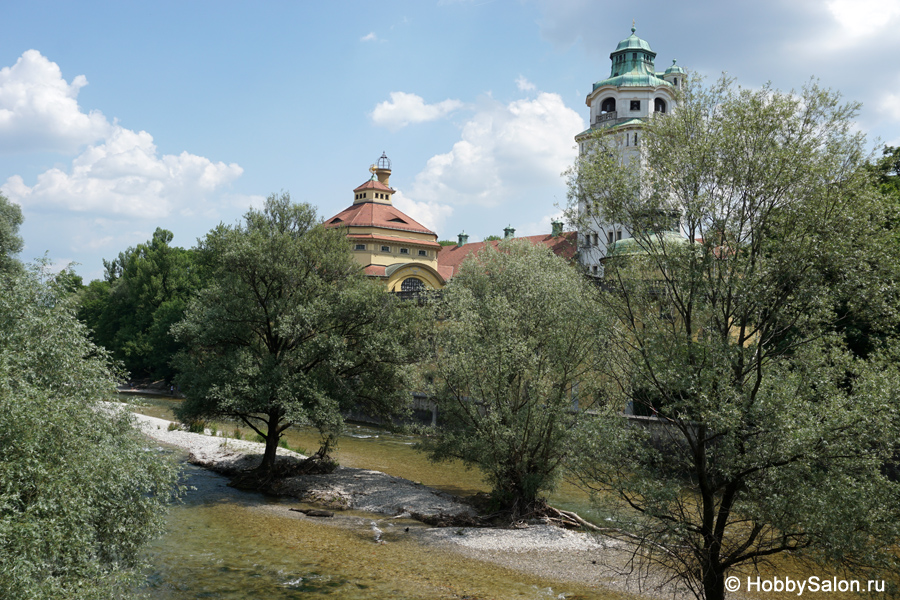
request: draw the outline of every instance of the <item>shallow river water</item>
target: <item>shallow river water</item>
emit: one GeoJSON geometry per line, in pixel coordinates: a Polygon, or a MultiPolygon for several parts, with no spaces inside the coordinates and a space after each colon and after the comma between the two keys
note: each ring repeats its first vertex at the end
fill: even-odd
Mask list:
{"type": "MultiPolygon", "coordinates": [[[[227,478],[185,463],[186,483],[194,488],[171,510],[166,534],[147,549],[150,567],[143,589],[154,600],[179,600],[191,598],[245,599],[332,598],[362,599],[381,598],[417,599],[622,598],[617,594],[543,579],[467,558],[445,548],[424,545],[416,540],[415,529],[424,525],[413,521],[384,520],[370,514],[342,512],[337,520],[326,522],[298,516],[287,508],[308,506],[292,501],[227,488],[227,478]],[[375,543],[371,529],[373,519],[384,532],[384,544],[375,543]]],[[[411,448],[416,438],[393,435],[374,428],[350,426],[335,455],[343,465],[376,469],[456,493],[466,494],[486,489],[478,474],[459,465],[435,465],[411,448]]],[[[171,398],[134,398],[143,404],[138,412],[171,419],[171,398]]],[[[288,444],[314,450],[317,439],[313,432],[298,431],[288,438],[288,444]]],[[[584,501],[576,496],[564,497],[559,498],[569,507],[578,508],[584,501]]]]}

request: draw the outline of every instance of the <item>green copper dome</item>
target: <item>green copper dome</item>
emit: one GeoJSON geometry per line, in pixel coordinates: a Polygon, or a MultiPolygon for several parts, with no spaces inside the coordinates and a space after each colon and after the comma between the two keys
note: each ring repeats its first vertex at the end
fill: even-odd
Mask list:
{"type": "Polygon", "coordinates": [[[615,51],[610,54],[611,64],[610,76],[606,79],[594,83],[592,91],[604,86],[611,85],[617,87],[644,87],[671,86],[671,84],[662,79],[660,74],[655,73],[654,62],[656,55],[648,43],[635,35],[635,29],[632,27],[632,35],[619,43],[615,51]]]}
{"type": "Polygon", "coordinates": [[[608,85],[619,87],[663,86],[671,86],[670,83],[660,78],[654,73],[635,71],[631,71],[626,73],[610,77],[601,81],[594,83],[592,89],[595,90],[600,87],[608,85]]]}
{"type": "MultiPolygon", "coordinates": [[[[633,238],[627,238],[616,241],[608,251],[608,256],[631,256],[647,254],[647,250],[640,245],[637,239],[633,238]]],[[[664,245],[684,244],[688,240],[676,232],[669,231],[656,235],[650,237],[647,241],[651,246],[664,245]]]]}
{"type": "Polygon", "coordinates": [[[636,28],[631,28],[632,34],[627,38],[619,42],[616,49],[613,54],[619,51],[637,49],[652,52],[652,50],[649,43],[635,35],[636,28]]]}
{"type": "Polygon", "coordinates": [[[672,64],[665,72],[665,74],[673,74],[677,73],[680,74],[684,74],[687,72],[681,67],[676,65],[676,61],[677,60],[673,59],[672,64]]]}

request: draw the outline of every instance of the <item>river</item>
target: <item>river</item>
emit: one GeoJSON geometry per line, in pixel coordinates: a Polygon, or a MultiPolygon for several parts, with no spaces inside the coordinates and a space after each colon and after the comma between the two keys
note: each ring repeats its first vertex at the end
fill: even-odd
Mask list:
{"type": "MultiPolygon", "coordinates": [[[[153,600],[179,600],[191,598],[258,598],[262,599],[315,598],[368,599],[378,598],[419,599],[469,598],[473,599],[622,598],[619,594],[594,590],[578,585],[547,580],[471,559],[452,551],[418,542],[415,529],[425,526],[415,521],[381,519],[370,514],[345,511],[327,522],[297,516],[287,508],[307,506],[290,500],[230,489],[224,477],[185,463],[185,482],[193,488],[170,512],[166,534],[151,543],[146,553],[150,567],[142,589],[153,600]],[[373,519],[383,532],[384,545],[375,542],[372,531],[373,519]]],[[[478,474],[457,463],[434,465],[412,448],[415,437],[395,435],[376,428],[351,425],[341,440],[335,456],[343,465],[376,469],[461,495],[487,489],[478,474]]],[[[170,419],[175,400],[163,397],[132,398],[137,412],[170,419]]],[[[287,436],[289,446],[316,449],[316,432],[299,430],[287,436]]],[[[587,508],[586,500],[571,489],[552,501],[577,510],[587,508]]]]}

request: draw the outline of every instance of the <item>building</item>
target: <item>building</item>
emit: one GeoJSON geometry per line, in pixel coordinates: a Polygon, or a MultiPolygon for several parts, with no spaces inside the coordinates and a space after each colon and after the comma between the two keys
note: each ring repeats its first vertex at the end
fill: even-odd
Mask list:
{"type": "MultiPolygon", "coordinates": [[[[458,243],[453,246],[444,246],[438,258],[439,265],[442,273],[446,273],[448,279],[456,274],[460,266],[466,257],[483,249],[486,245],[491,245],[496,248],[500,241],[495,240],[467,243],[468,236],[464,232],[458,235],[458,243]]],[[[551,234],[528,236],[516,239],[525,239],[534,245],[542,244],[549,248],[557,255],[569,260],[574,260],[577,250],[577,232],[563,232],[563,223],[553,221],[551,234]]],[[[515,228],[508,227],[503,230],[505,239],[514,238],[515,228]]]]}
{"type": "MultiPolygon", "coordinates": [[[[392,199],[395,190],[390,187],[391,162],[384,153],[370,169],[371,178],[353,190],[353,204],[324,222],[326,228],[345,228],[356,260],[367,275],[382,281],[389,292],[417,292],[442,289],[448,280],[454,275],[465,258],[491,244],[496,247],[497,241],[467,243],[468,235],[460,233],[457,245],[440,247],[437,234],[393,206],[392,199]]],[[[577,251],[576,232],[562,232],[562,222],[553,222],[551,234],[522,237],[533,244],[544,244],[556,254],[572,261],[577,251]]],[[[514,238],[515,228],[507,227],[504,232],[506,238],[514,238]]]]}
{"type": "Polygon", "coordinates": [[[411,292],[442,288],[448,277],[439,270],[438,257],[441,247],[437,241],[437,234],[393,206],[392,199],[395,190],[390,187],[391,162],[384,153],[371,168],[371,178],[353,190],[353,204],[323,223],[327,228],[340,227],[345,228],[357,261],[368,276],[382,280],[389,292],[411,292]]]}
{"type": "MultiPolygon", "coordinates": [[[[609,77],[595,83],[586,98],[589,114],[590,128],[575,137],[581,156],[591,153],[590,138],[598,133],[614,136],[622,162],[640,160],[641,131],[645,122],[656,114],[665,114],[675,108],[677,87],[684,85],[685,71],[674,63],[663,72],[655,72],[656,54],[647,42],[636,36],[633,26],[630,36],[620,42],[610,55],[611,68],[609,77]]],[[[580,229],[579,261],[594,276],[603,276],[602,262],[616,242],[632,237],[628,224],[609,222],[589,206],[582,204],[578,206],[580,229]]]]}

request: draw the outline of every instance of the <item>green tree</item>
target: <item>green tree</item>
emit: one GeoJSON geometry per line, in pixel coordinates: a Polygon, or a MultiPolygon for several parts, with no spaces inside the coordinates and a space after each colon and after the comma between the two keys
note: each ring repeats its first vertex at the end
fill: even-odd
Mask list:
{"type": "Polygon", "coordinates": [[[83,325],[75,317],[70,295],[53,279],[41,280],[35,272],[0,279],[0,597],[11,600],[123,598],[136,582],[139,550],[145,542],[163,529],[163,513],[177,478],[177,465],[145,450],[128,413],[112,410],[99,404],[114,393],[115,379],[106,353],[92,344],[83,325]]]}
{"type": "Polygon", "coordinates": [[[341,411],[357,404],[376,415],[388,416],[406,408],[410,397],[403,379],[403,366],[416,358],[414,327],[420,311],[411,303],[403,306],[376,283],[367,279],[354,261],[344,231],[323,229],[311,205],[291,203],[287,194],[269,196],[263,210],[249,210],[241,224],[217,227],[200,242],[199,253],[211,272],[210,283],[191,304],[183,320],[172,329],[178,339],[188,347],[178,357],[179,379],[186,397],[180,418],[225,417],[240,420],[266,439],[265,454],[257,472],[265,477],[273,467],[280,435],[291,425],[312,423],[323,435],[323,456],[342,427],[341,411]]]}
{"type": "Polygon", "coordinates": [[[512,240],[501,242],[499,251],[490,246],[463,262],[460,271],[443,290],[443,299],[435,303],[435,326],[431,338],[430,361],[425,371],[426,390],[439,407],[440,427],[422,444],[435,460],[456,458],[481,469],[493,489],[494,499],[515,518],[539,508],[539,496],[554,489],[560,466],[568,451],[567,435],[573,424],[576,396],[582,403],[592,401],[597,357],[596,290],[572,266],[542,246],[512,240]]]}
{"type": "Polygon", "coordinates": [[[896,202],[900,203],[900,147],[885,146],[882,151],[882,156],[878,159],[868,166],[870,170],[873,174],[882,194],[891,198],[896,202]]]}
{"type": "Polygon", "coordinates": [[[631,248],[608,258],[602,301],[610,327],[601,337],[617,368],[607,372],[606,411],[579,430],[581,449],[572,465],[582,483],[618,512],[620,538],[637,545],[636,557],[669,568],[699,599],[722,600],[728,571],[784,552],[877,578],[898,573],[896,545],[900,538],[900,486],[886,477],[882,468],[893,459],[900,437],[896,364],[875,354],[866,362],[850,354],[843,336],[835,334],[836,308],[847,294],[873,292],[882,284],[867,267],[872,236],[883,251],[884,202],[874,195],[864,168],[863,138],[851,132],[857,106],[841,104],[839,96],[812,83],[799,92],[785,93],[766,87],[756,91],[740,89],[724,78],[708,89],[695,82],[683,90],[676,112],[649,121],[643,133],[641,162],[619,164],[609,136],[596,139],[597,152],[577,164],[570,177],[571,199],[595,204],[609,221],[631,224],[631,248]],[[616,413],[629,404],[658,411],[657,419],[626,421],[616,413]],[[677,213],[685,238],[679,241],[658,222],[677,213]]]}
{"type": "Polygon", "coordinates": [[[21,270],[21,263],[14,257],[23,249],[23,240],[17,233],[23,221],[21,210],[18,205],[12,203],[0,193],[0,273],[4,273],[21,270]]]}
{"type": "Polygon", "coordinates": [[[171,246],[173,235],[169,230],[157,228],[151,240],[120,253],[116,259],[104,262],[106,273],[105,281],[94,281],[81,290],[79,317],[91,328],[95,341],[110,350],[133,376],[163,378],[171,381],[175,374],[170,362],[181,347],[169,333],[171,326],[182,318],[188,299],[202,287],[200,269],[195,264],[193,251],[171,246]]]}

